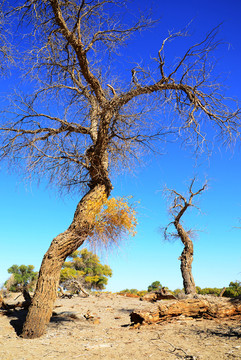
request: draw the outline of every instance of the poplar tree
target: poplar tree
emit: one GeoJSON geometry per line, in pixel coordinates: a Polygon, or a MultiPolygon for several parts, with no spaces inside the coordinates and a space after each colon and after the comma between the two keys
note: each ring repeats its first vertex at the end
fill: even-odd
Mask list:
{"type": "MultiPolygon", "coordinates": [[[[212,30],[203,40],[186,50],[177,61],[167,64],[165,56],[166,44],[175,38],[185,36],[185,32],[171,33],[157,46],[156,56],[146,68],[140,64],[133,65],[130,71],[124,72],[125,66],[116,66],[116,60],[131,36],[155,25],[148,12],[138,15],[124,23],[125,2],[117,0],[18,0],[16,8],[5,5],[5,15],[14,17],[12,24],[15,35],[23,33],[25,43],[19,48],[18,63],[25,78],[29,80],[30,94],[20,93],[11,96],[12,116],[9,112],[5,119],[1,118],[0,133],[0,159],[7,159],[14,167],[23,165],[23,170],[40,179],[45,175],[53,185],[61,189],[82,191],[83,196],[77,205],[73,220],[68,228],[54,238],[42,261],[35,293],[22,332],[23,338],[34,338],[42,335],[50,319],[56,296],[61,268],[66,258],[76,250],[93,233],[97,214],[94,203],[105,203],[112,190],[111,174],[122,168],[132,168],[134,163],[146,149],[152,149],[153,141],[164,140],[170,134],[181,135],[197,149],[205,142],[205,131],[202,127],[204,121],[229,143],[239,136],[240,122],[240,109],[232,107],[231,101],[225,99],[220,85],[213,81],[211,76],[212,66],[209,61],[209,55],[218,45],[216,38],[217,29],[212,30]],[[167,110],[169,117],[164,115],[167,110]]],[[[126,59],[122,53],[123,64],[126,59]]]]}

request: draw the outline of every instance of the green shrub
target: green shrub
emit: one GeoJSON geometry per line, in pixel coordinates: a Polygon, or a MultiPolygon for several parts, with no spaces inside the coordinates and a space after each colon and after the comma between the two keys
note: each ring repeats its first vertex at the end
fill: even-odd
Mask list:
{"type": "Polygon", "coordinates": [[[8,269],[8,273],[12,274],[8,280],[4,283],[4,285],[9,291],[16,292],[22,291],[24,286],[28,285],[28,290],[31,291],[33,290],[36,284],[37,279],[38,275],[38,272],[33,271],[35,266],[31,265],[21,265],[19,266],[15,264],[8,269]]]}
{"type": "Polygon", "coordinates": [[[206,295],[220,296],[218,295],[221,293],[222,289],[218,288],[205,288],[201,289],[201,288],[197,286],[196,288],[197,294],[206,295]]]}
{"type": "Polygon", "coordinates": [[[149,286],[148,287],[148,292],[157,291],[163,286],[161,285],[160,281],[155,281],[149,286]]]}
{"type": "MultiPolygon", "coordinates": [[[[228,286],[223,294],[224,297],[228,297],[232,298],[234,297],[241,296],[241,282],[237,281],[233,282],[230,282],[229,287],[228,286]]],[[[219,296],[222,290],[222,288],[205,288],[201,289],[201,288],[197,286],[196,289],[196,290],[198,294],[207,295],[219,296]]]]}
{"type": "Polygon", "coordinates": [[[72,279],[77,279],[81,283],[88,289],[95,289],[100,290],[104,289],[108,282],[108,277],[112,277],[112,272],[111,268],[107,265],[103,265],[101,264],[98,256],[85,248],[80,251],[76,251],[69,257],[70,261],[65,262],[63,265],[60,276],[60,284],[64,284],[65,281],[72,279]]]}
{"type": "Polygon", "coordinates": [[[178,294],[183,293],[184,293],[184,289],[175,289],[174,291],[170,291],[174,296],[178,296],[178,294]]]}
{"type": "Polygon", "coordinates": [[[136,289],[125,289],[120,291],[116,294],[123,295],[134,295],[139,297],[143,297],[147,292],[146,290],[142,290],[140,291],[136,289]]]}
{"type": "Polygon", "coordinates": [[[230,282],[229,286],[225,291],[223,295],[223,296],[232,298],[234,297],[241,296],[241,282],[237,281],[233,282],[230,282]]]}

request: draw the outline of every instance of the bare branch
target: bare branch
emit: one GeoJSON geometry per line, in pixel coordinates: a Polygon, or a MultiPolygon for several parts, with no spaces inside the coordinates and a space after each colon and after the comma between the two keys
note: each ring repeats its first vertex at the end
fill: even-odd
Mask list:
{"type": "Polygon", "coordinates": [[[111,89],[111,90],[114,96],[116,96],[116,93],[114,88],[109,84],[106,85],[111,89]]]}
{"type": "MultiPolygon", "coordinates": [[[[234,142],[240,135],[240,109],[233,110],[231,106],[232,100],[224,98],[220,84],[211,81],[211,72],[213,68],[208,59],[219,43],[216,39],[218,28],[211,31],[203,40],[189,48],[172,66],[166,63],[165,55],[166,45],[178,38],[187,36],[186,30],[168,34],[159,47],[154,64],[158,63],[157,69],[153,70],[153,64],[146,68],[139,63],[133,67],[129,79],[121,74],[114,74],[115,70],[116,51],[133,34],[151,26],[156,22],[148,16],[140,16],[131,23],[125,24],[121,19],[124,3],[117,0],[88,1],[26,0],[22,5],[8,12],[8,15],[19,15],[24,31],[26,22],[30,31],[29,38],[30,43],[23,55],[23,62],[18,65],[25,77],[32,80],[33,87],[31,96],[15,98],[11,104],[11,115],[7,114],[7,120],[2,120],[0,130],[2,134],[1,157],[13,159],[18,157],[22,150],[28,161],[29,169],[40,169],[44,163],[51,179],[55,178],[54,174],[63,167],[64,178],[68,183],[72,182],[71,178],[66,176],[68,170],[72,174],[82,173],[84,186],[87,178],[101,181],[108,176],[110,169],[133,168],[132,164],[136,162],[143,151],[158,151],[157,141],[165,141],[169,138],[175,140],[181,138],[198,149],[209,139],[203,128],[204,119],[214,127],[225,143],[234,142]],[[51,159],[51,167],[47,166],[47,159],[51,159]],[[85,168],[80,171],[81,163],[85,168]],[[171,115],[165,118],[165,112],[171,115]]],[[[175,209],[181,209],[177,201],[175,209]]]]}
{"type": "MultiPolygon", "coordinates": [[[[8,22],[5,16],[4,15],[4,9],[6,1],[2,0],[0,6],[0,69],[1,75],[5,75],[7,74],[7,70],[9,70],[10,65],[13,65],[14,63],[13,48],[10,42],[10,34],[8,30],[8,22]]],[[[17,58],[17,52],[15,49],[15,54],[17,58]]]]}
{"type": "Polygon", "coordinates": [[[183,216],[185,212],[190,206],[198,208],[192,203],[194,197],[200,194],[207,189],[208,184],[207,180],[202,187],[195,192],[192,191],[193,187],[196,180],[195,176],[191,181],[189,188],[189,192],[188,196],[185,196],[173,189],[164,188],[164,193],[168,194],[171,200],[171,204],[169,208],[169,211],[176,221],[180,221],[181,217],[183,216]]]}

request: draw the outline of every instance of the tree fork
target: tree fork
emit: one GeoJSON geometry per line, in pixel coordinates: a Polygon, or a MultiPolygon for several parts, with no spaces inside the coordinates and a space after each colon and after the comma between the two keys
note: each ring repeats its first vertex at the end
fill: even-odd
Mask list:
{"type": "Polygon", "coordinates": [[[82,245],[85,240],[91,232],[92,227],[91,218],[89,215],[88,207],[88,203],[97,201],[108,191],[105,185],[97,185],[85,195],[78,204],[75,213],[73,221],[67,230],[54,238],[48,250],[44,256],[41,266],[35,293],[26,318],[21,336],[24,338],[36,338],[41,336],[45,331],[46,327],[50,320],[55,300],[56,300],[61,268],[67,256],[74,252],[78,247],[82,245]]]}

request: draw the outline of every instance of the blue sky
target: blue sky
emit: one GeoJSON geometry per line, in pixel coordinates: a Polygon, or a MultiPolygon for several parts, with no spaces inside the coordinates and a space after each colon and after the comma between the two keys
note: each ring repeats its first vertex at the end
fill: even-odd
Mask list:
{"type": "MultiPolygon", "coordinates": [[[[164,186],[184,192],[191,178],[197,174],[200,181],[197,185],[202,185],[205,179],[209,179],[209,189],[200,197],[198,203],[203,213],[193,210],[186,214],[183,222],[187,227],[201,230],[194,245],[193,273],[196,285],[203,287],[226,287],[230,281],[241,280],[241,229],[237,229],[241,215],[241,172],[240,159],[241,151],[239,142],[234,148],[228,150],[216,142],[211,157],[204,155],[197,162],[189,149],[181,148],[179,143],[169,143],[162,147],[163,155],[152,155],[144,158],[145,165],[136,167],[133,173],[119,176],[113,176],[114,196],[133,195],[135,201],[140,201],[138,208],[138,222],[137,235],[122,243],[118,249],[113,249],[107,254],[102,255],[102,261],[108,264],[113,270],[113,276],[109,281],[107,290],[116,291],[126,288],[146,289],[153,281],[158,280],[164,285],[172,289],[182,288],[179,257],[183,248],[179,241],[171,243],[164,242],[159,228],[168,224],[170,220],[167,210],[167,204],[162,192],[164,186]]],[[[1,200],[0,217],[1,221],[0,234],[1,251],[0,256],[0,285],[8,278],[7,269],[13,264],[33,264],[38,271],[43,256],[53,237],[66,229],[72,220],[75,208],[79,200],[77,196],[67,196],[61,197],[51,188],[46,188],[45,179],[38,187],[36,183],[23,182],[22,178],[14,171],[7,172],[7,164],[0,164],[0,192],[1,200]]],[[[169,30],[177,31],[193,20],[190,30],[192,37],[188,38],[187,42],[179,40],[169,51],[170,57],[175,57],[185,50],[185,44],[199,40],[214,27],[222,22],[219,37],[224,43],[215,54],[218,61],[217,70],[225,79],[224,85],[228,87],[227,94],[241,99],[240,81],[241,75],[240,61],[241,57],[241,25],[240,20],[241,4],[240,0],[226,1],[175,1],[169,2],[151,1],[155,16],[162,18],[156,27],[130,42],[130,50],[125,50],[127,55],[138,60],[142,58],[146,61],[155,56],[160,47],[162,39],[166,37],[169,30]]],[[[14,79],[0,80],[0,93],[4,93],[14,79]]],[[[148,1],[135,1],[130,5],[134,12],[136,4],[144,9],[148,1]]]]}

